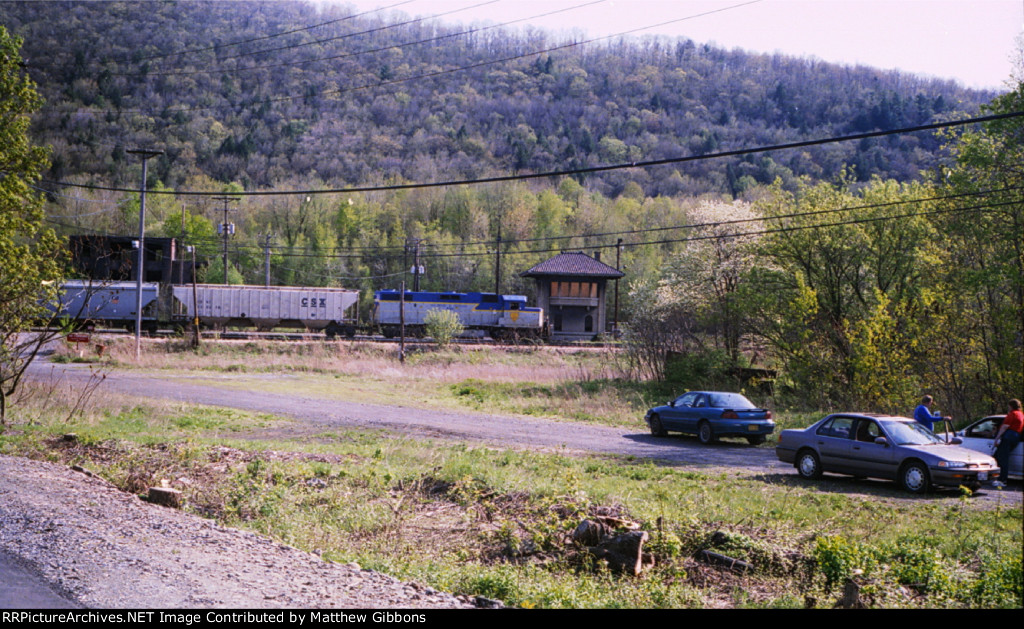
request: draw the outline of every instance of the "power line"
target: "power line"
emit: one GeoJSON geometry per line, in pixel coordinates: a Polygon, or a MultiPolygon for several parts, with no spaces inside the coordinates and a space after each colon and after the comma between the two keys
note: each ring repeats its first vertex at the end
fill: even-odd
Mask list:
{"type": "Polygon", "coordinates": [[[499,2],[501,0],[486,0],[476,4],[432,15],[417,18],[403,22],[392,23],[384,26],[348,34],[276,48],[237,54],[232,56],[222,57],[223,61],[261,54],[310,46],[353,37],[375,33],[451,15],[457,13],[478,8],[499,2]]]}
{"type": "MultiPolygon", "coordinates": [[[[1024,116],[1024,110],[953,121],[948,121],[895,129],[854,134],[743,149],[730,150],[707,154],[571,169],[530,174],[507,175],[466,180],[452,180],[436,182],[364,186],[335,189],[237,192],[232,194],[248,197],[342,194],[420,189],[521,181],[549,178],[559,178],[576,175],[627,169],[686,163],[726,157],[735,157],[836,143],[942,129],[1015,118],[1024,116]]],[[[41,180],[40,183],[57,186],[127,193],[138,192],[132,189],[41,180]]],[[[216,192],[161,190],[151,190],[149,194],[161,194],[187,196],[215,196],[223,193],[216,192]]]]}
{"type": "MultiPolygon", "coordinates": [[[[361,85],[347,88],[320,92],[320,96],[338,96],[350,92],[404,83],[411,81],[438,77],[466,70],[475,69],[527,58],[606,40],[610,40],[628,35],[741,7],[758,3],[765,0],[750,0],[750,1],[701,13],[628,30],[613,34],[561,45],[545,49],[477,63],[393,80],[361,85]]],[[[305,94],[301,95],[266,99],[270,102],[280,102],[291,101],[308,97],[305,94]]],[[[169,110],[170,111],[201,111],[213,108],[201,108],[199,109],[169,110]]]]}
{"type": "MultiPolygon", "coordinates": [[[[636,28],[613,34],[561,45],[536,51],[481,62],[398,79],[360,85],[342,89],[321,91],[313,96],[338,96],[350,92],[400,84],[415,80],[427,79],[468,70],[514,61],[584,45],[617,38],[660,27],[763,2],[765,0],[749,0],[741,3],[717,9],[636,28]]],[[[220,106],[200,107],[161,108],[161,115],[188,112],[214,111],[227,107],[235,107],[229,104],[220,106]]],[[[120,110],[97,110],[80,113],[123,115],[127,114],[156,115],[155,111],[136,109],[124,109],[120,110]]],[[[312,95],[304,93],[300,95],[266,98],[252,103],[278,103],[308,98],[312,95]]]]}
{"type": "MultiPolygon", "coordinates": [[[[945,208],[891,215],[869,217],[806,225],[792,225],[728,234],[715,234],[631,242],[623,242],[622,246],[633,247],[683,243],[707,240],[728,239],[750,236],[760,236],[795,231],[899,220],[923,216],[968,212],[986,212],[997,208],[1021,204],[1024,199],[951,208],[945,208]]],[[[791,214],[678,226],[664,229],[692,229],[758,222],[769,222],[817,215],[846,212],[854,209],[875,208],[937,200],[945,200],[970,195],[951,195],[934,199],[923,199],[791,214]]],[[[396,248],[367,248],[363,254],[353,253],[346,254],[321,252],[311,253],[299,253],[279,247],[275,255],[282,257],[351,259],[362,260],[368,251],[380,257],[397,259],[403,252],[396,248]]],[[[453,253],[420,253],[423,258],[437,258],[491,256],[493,251],[485,249],[481,251],[461,251],[453,253]]],[[[565,247],[553,248],[503,251],[503,255],[521,255],[563,252],[565,247]]],[[[582,249],[604,249],[617,247],[618,243],[582,245],[582,249]]],[[[258,245],[235,245],[235,251],[262,251],[258,245]]],[[[212,246],[219,243],[212,240],[195,240],[191,244],[212,246]]],[[[998,192],[1020,190],[1021,186],[993,191],[998,192]]],[[[663,228],[655,228],[650,230],[637,230],[637,233],[651,233],[663,228]]],[[[74,226],[47,219],[49,222],[69,228],[74,226]]],[[[97,235],[111,235],[88,229],[97,235]]],[[[574,236],[582,239],[593,238],[586,236],[574,236]]],[[[524,241],[508,240],[512,244],[524,241]]]]}
{"type": "MultiPolygon", "coordinates": [[[[114,76],[143,76],[147,77],[164,76],[184,76],[202,74],[234,74],[253,71],[296,66],[342,59],[417,45],[437,42],[443,40],[505,27],[521,22],[549,16],[605,2],[608,0],[593,0],[584,3],[535,15],[508,21],[503,23],[485,26],[434,37],[341,54],[298,61],[238,68],[229,71],[221,70],[203,70],[136,73],[118,73],[114,76]]],[[[381,28],[295,45],[272,50],[274,51],[311,45],[349,37],[371,33],[385,29],[381,28]]],[[[222,59],[227,60],[258,53],[246,53],[246,55],[239,55],[222,59]]],[[[387,27],[402,26],[419,20],[391,25],[387,27]]],[[[426,19],[439,17],[448,14],[439,14],[426,19]]],[[[473,5],[470,9],[481,5],[473,5]]]]}
{"type": "Polygon", "coordinates": [[[310,30],[380,12],[410,3],[415,0],[404,0],[394,4],[355,14],[313,25],[264,36],[201,48],[159,54],[140,58],[136,61],[147,61],[157,59],[211,51],[229,47],[242,45],[259,41],[263,41],[310,30]]]}
{"type": "MultiPolygon", "coordinates": [[[[786,220],[844,213],[854,211],[877,209],[906,205],[944,201],[987,195],[993,195],[1024,190],[1024,185],[1004,188],[901,200],[883,203],[866,204],[762,217],[703,223],[667,226],[597,233],[513,239],[503,239],[501,244],[510,245],[534,242],[546,242],[577,239],[586,240],[681,230],[760,222],[772,220],[786,220]]],[[[494,240],[438,244],[432,243],[425,245],[436,251],[442,248],[463,250],[467,247],[494,247],[499,243],[494,240]]],[[[361,247],[336,247],[334,251],[357,252],[373,252],[379,254],[403,251],[404,247],[359,246],[361,247]]],[[[197,244],[215,244],[220,241],[206,240],[192,241],[197,244]]],[[[239,248],[258,249],[254,246],[239,244],[239,248]]],[[[333,254],[320,252],[313,255],[328,256],[333,254]]],[[[318,251],[313,248],[305,247],[305,251],[318,251]]],[[[295,247],[289,247],[293,252],[295,247]]]]}
{"type": "MultiPolygon", "coordinates": [[[[748,236],[759,236],[814,229],[900,220],[923,216],[967,212],[985,212],[996,208],[1021,204],[1024,198],[1012,201],[956,208],[939,209],[878,217],[872,217],[835,222],[806,225],[797,225],[722,235],[706,235],[683,238],[645,241],[629,243],[624,241],[621,246],[632,247],[671,244],[709,240],[730,239],[748,236]]],[[[563,252],[564,248],[553,248],[522,251],[505,251],[502,255],[520,255],[563,252]]],[[[482,253],[449,253],[439,254],[425,253],[420,256],[431,258],[456,257],[465,257],[481,255],[492,255],[491,251],[482,253]]],[[[606,244],[602,245],[587,245],[584,249],[605,249],[616,248],[619,244],[606,244]]],[[[771,216],[759,220],[773,220],[771,216]]]]}
{"type": "MultiPolygon", "coordinates": [[[[930,202],[1024,190],[1024,186],[1013,186],[1004,188],[929,197],[875,204],[869,204],[822,210],[817,210],[770,217],[759,217],[751,219],[739,219],[710,223],[668,226],[586,234],[540,237],[521,239],[503,240],[504,243],[515,243],[565,240],[577,238],[587,239],[667,231],[690,228],[696,228],[752,222],[768,220],[797,218],[869,209],[874,209],[909,204],[930,202]]],[[[470,241],[443,245],[433,243],[426,245],[430,247],[451,246],[494,245],[496,241],[470,241]]]]}

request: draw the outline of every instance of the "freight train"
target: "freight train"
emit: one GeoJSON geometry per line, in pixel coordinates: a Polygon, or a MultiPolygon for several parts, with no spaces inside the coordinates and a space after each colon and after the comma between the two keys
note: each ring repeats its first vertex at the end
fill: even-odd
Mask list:
{"type": "MultiPolygon", "coordinates": [[[[455,311],[466,330],[481,330],[495,339],[544,336],[544,313],[540,308],[529,307],[525,296],[482,293],[426,292],[405,291],[404,301],[397,290],[376,291],[370,327],[359,326],[355,312],[360,291],[340,288],[304,287],[272,287],[233,285],[142,283],[142,329],[149,332],[169,328],[182,328],[198,316],[202,325],[222,327],[250,327],[265,331],[281,327],[323,331],[329,339],[341,335],[353,337],[358,331],[371,334],[379,332],[390,339],[400,334],[403,308],[407,335],[418,336],[424,335],[426,313],[438,309],[455,311]]],[[[57,315],[78,325],[101,325],[134,329],[136,318],[136,282],[69,281],[64,284],[57,315]]]]}
{"type": "MultiPolygon", "coordinates": [[[[235,285],[175,285],[164,283],[142,283],[142,330],[153,331],[165,327],[181,327],[197,318],[205,325],[254,327],[259,330],[269,330],[280,327],[322,331],[330,338],[341,334],[353,336],[356,330],[354,307],[359,297],[359,291],[349,289],[312,287],[270,287],[235,285]]],[[[104,282],[70,281],[64,284],[57,316],[80,324],[97,324],[133,329],[136,321],[136,282],[104,282]]]]}
{"type": "Polygon", "coordinates": [[[491,293],[423,292],[406,291],[403,296],[399,290],[382,290],[376,292],[372,319],[386,337],[392,338],[398,335],[403,321],[408,335],[423,336],[426,317],[431,310],[447,310],[455,313],[466,330],[482,330],[496,340],[517,337],[540,337],[544,329],[544,317],[542,309],[535,307],[528,307],[526,297],[518,295],[500,295],[491,293]]]}

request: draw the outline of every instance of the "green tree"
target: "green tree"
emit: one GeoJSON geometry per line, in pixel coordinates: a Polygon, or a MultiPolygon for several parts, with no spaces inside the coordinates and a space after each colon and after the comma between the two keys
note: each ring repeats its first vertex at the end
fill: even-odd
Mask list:
{"type": "Polygon", "coordinates": [[[64,249],[51,229],[45,226],[41,196],[31,188],[48,164],[47,151],[30,143],[28,135],[31,114],[39,108],[41,101],[31,80],[24,74],[19,53],[21,42],[0,25],[0,426],[5,425],[8,399],[17,389],[28,366],[51,336],[47,334],[27,334],[29,327],[50,316],[46,305],[55,303],[63,270],[64,249]]]}
{"type": "Polygon", "coordinates": [[[912,387],[915,378],[905,370],[912,368],[917,372],[932,359],[919,342],[920,319],[926,315],[935,298],[938,257],[935,228],[924,215],[931,207],[916,200],[935,195],[927,186],[876,180],[855,193],[845,184],[820,184],[789,193],[776,186],[770,198],[761,204],[773,233],[765,238],[759,250],[761,266],[746,298],[757,318],[750,324],[775,350],[798,389],[821,395],[815,404],[853,403],[896,410],[912,400],[902,398],[912,387]],[[880,369],[900,380],[882,384],[883,375],[862,373],[867,369],[880,369]]]}
{"type": "MultiPolygon", "coordinates": [[[[944,174],[945,191],[961,196],[948,201],[935,221],[944,241],[940,283],[930,321],[928,343],[936,353],[929,375],[935,386],[945,391],[965,413],[985,413],[1003,410],[1007,398],[1018,397],[1024,388],[1024,207],[1019,192],[1024,183],[1024,122],[1018,117],[986,123],[977,130],[967,132],[950,144],[956,162],[944,174]]],[[[1024,111],[1024,82],[1011,92],[998,97],[986,108],[990,114],[1024,111]]]]}

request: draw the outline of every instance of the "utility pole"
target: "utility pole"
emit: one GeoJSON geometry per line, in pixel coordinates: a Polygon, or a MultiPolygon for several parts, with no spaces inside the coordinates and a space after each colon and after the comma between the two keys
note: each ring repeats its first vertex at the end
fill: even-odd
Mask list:
{"type": "Polygon", "coordinates": [[[502,241],[501,232],[501,224],[499,220],[498,227],[496,245],[495,283],[495,294],[500,295],[501,293],[500,288],[501,266],[501,245],[502,241]]]}
{"type": "Polygon", "coordinates": [[[405,358],[405,291],[405,281],[403,280],[400,284],[399,309],[400,311],[400,329],[399,352],[399,362],[404,364],[405,358]]]}
{"type": "Polygon", "coordinates": [[[178,283],[185,284],[186,280],[184,274],[184,266],[185,262],[184,255],[185,251],[181,248],[185,247],[186,231],[185,217],[186,213],[186,207],[184,203],[182,203],[181,222],[181,237],[178,244],[178,249],[182,250],[177,252],[179,263],[179,268],[178,283]]]}
{"type": "Polygon", "coordinates": [[[270,287],[270,251],[272,235],[268,233],[265,236],[264,246],[265,260],[265,286],[270,287]]]}
{"type": "Polygon", "coordinates": [[[135,352],[136,360],[140,358],[141,350],[142,300],[142,287],[144,272],[145,209],[147,171],[147,163],[149,159],[163,154],[162,150],[158,151],[138,149],[126,150],[127,154],[138,155],[142,160],[142,179],[140,189],[140,204],[138,250],[136,270],[136,311],[135,334],[135,352]]]}
{"type": "Polygon", "coordinates": [[[229,285],[228,274],[228,243],[229,235],[234,233],[234,225],[227,222],[227,215],[229,210],[228,203],[240,201],[240,197],[219,196],[221,197],[212,197],[213,201],[224,201],[223,214],[223,221],[219,228],[223,241],[223,251],[222,255],[223,261],[223,270],[224,274],[223,281],[224,285],[229,285]]]}
{"type": "Polygon", "coordinates": [[[419,260],[420,245],[424,242],[423,239],[415,238],[406,238],[405,252],[407,255],[410,245],[413,250],[413,265],[412,269],[413,277],[413,291],[417,293],[420,289],[420,276],[424,270],[419,260]]]}
{"type": "MultiPolygon", "coordinates": [[[[618,337],[618,324],[619,302],[619,278],[615,278],[615,284],[614,307],[613,336],[618,337]]],[[[620,258],[623,246],[623,239],[618,237],[616,248],[616,270],[620,271],[620,258]]]]}
{"type": "Polygon", "coordinates": [[[192,345],[195,350],[200,346],[200,323],[198,311],[196,264],[196,257],[195,246],[189,246],[188,249],[192,256],[192,270],[193,304],[193,341],[192,345]]]}

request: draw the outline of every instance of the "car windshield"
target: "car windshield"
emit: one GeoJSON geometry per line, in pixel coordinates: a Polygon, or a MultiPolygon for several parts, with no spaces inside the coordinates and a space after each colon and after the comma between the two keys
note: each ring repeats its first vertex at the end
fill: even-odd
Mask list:
{"type": "Polygon", "coordinates": [[[739,409],[752,409],[757,407],[742,395],[733,393],[709,393],[710,402],[710,406],[714,408],[739,409]]]}
{"type": "Polygon", "coordinates": [[[892,436],[895,445],[920,445],[943,444],[946,442],[922,425],[913,421],[882,421],[883,425],[888,434],[892,436]]]}

